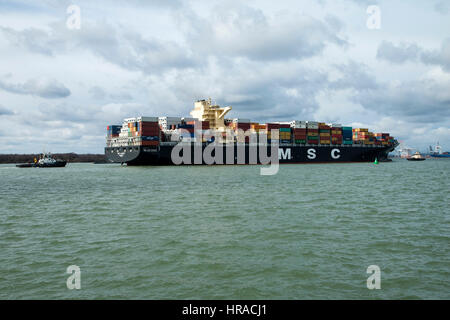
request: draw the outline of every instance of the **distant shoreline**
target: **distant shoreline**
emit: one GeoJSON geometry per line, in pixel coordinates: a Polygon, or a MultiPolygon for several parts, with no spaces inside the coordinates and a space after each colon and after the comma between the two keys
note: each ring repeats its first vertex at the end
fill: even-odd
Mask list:
{"type": "MultiPolygon", "coordinates": [[[[106,162],[104,154],[88,154],[66,153],[55,153],[52,154],[55,158],[68,161],[70,163],[102,162],[106,162]]],[[[0,154],[0,164],[5,164],[28,163],[33,163],[35,158],[38,159],[40,154],[0,154]]]]}

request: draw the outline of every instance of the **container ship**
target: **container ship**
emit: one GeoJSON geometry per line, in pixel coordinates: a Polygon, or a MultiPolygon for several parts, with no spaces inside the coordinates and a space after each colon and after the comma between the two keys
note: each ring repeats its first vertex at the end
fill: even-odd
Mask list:
{"type": "Polygon", "coordinates": [[[168,165],[191,164],[205,165],[218,164],[267,164],[267,157],[278,157],[279,163],[317,163],[340,162],[370,162],[387,160],[388,153],[393,151],[400,144],[388,133],[374,133],[365,128],[354,128],[335,123],[330,124],[319,122],[294,120],[286,122],[275,122],[262,124],[239,118],[224,118],[232,108],[213,105],[210,99],[196,101],[189,117],[138,117],[125,119],[121,125],[107,125],[107,132],[105,154],[107,161],[130,165],[168,165]],[[210,157],[202,156],[209,153],[210,157]]]}
{"type": "Polygon", "coordinates": [[[444,152],[443,153],[442,148],[439,144],[439,142],[438,142],[434,149],[430,146],[430,156],[434,158],[450,158],[450,152],[444,152]]]}

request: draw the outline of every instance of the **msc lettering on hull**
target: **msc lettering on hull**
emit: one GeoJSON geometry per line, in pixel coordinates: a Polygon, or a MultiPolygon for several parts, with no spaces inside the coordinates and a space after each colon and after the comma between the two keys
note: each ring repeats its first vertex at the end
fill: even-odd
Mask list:
{"type": "MultiPolygon", "coordinates": [[[[317,158],[317,152],[315,148],[309,148],[307,151],[307,157],[309,160],[313,160],[317,158]]],[[[339,149],[335,148],[331,150],[330,155],[332,159],[336,160],[340,159],[341,155],[340,156],[341,151],[339,149]]]]}
{"type": "Polygon", "coordinates": [[[278,151],[278,159],[281,160],[288,160],[292,159],[291,154],[291,149],[289,148],[283,149],[279,148],[278,151]]]}

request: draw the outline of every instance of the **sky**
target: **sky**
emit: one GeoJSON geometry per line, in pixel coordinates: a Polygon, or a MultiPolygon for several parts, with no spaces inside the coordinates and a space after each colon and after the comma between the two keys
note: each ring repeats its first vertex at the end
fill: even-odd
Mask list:
{"type": "Polygon", "coordinates": [[[232,106],[230,118],[247,118],[258,122],[301,120],[328,122],[367,128],[375,132],[389,132],[405,145],[423,151],[437,142],[450,151],[450,1],[354,0],[205,1],[197,0],[66,1],[62,0],[16,1],[0,0],[0,153],[68,152],[87,153],[103,153],[107,124],[121,124],[122,119],[137,116],[188,116],[196,100],[210,97],[220,106],[232,106]]]}

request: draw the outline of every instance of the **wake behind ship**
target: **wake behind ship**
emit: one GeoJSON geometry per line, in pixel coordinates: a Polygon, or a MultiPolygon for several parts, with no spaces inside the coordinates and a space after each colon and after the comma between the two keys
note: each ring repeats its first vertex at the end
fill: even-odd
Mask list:
{"type": "Polygon", "coordinates": [[[245,119],[228,119],[224,117],[232,107],[221,108],[217,105],[212,105],[210,99],[197,101],[190,117],[141,117],[125,119],[122,125],[111,125],[107,127],[107,143],[105,154],[108,162],[123,163],[130,165],[167,165],[190,164],[206,165],[215,164],[267,164],[267,157],[277,157],[280,163],[358,162],[371,162],[376,159],[380,161],[387,159],[388,153],[393,151],[399,143],[387,133],[373,133],[365,128],[354,128],[337,124],[328,124],[319,122],[294,120],[289,122],[281,122],[261,124],[245,119]]]}

